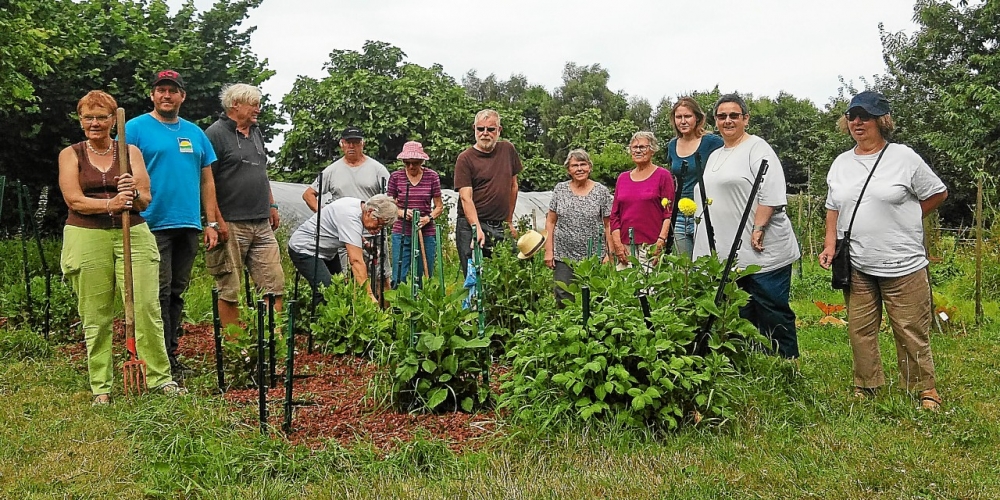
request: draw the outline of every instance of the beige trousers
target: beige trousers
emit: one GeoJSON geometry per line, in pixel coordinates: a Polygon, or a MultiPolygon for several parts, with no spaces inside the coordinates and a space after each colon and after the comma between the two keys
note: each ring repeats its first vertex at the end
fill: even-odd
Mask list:
{"type": "Polygon", "coordinates": [[[863,388],[876,388],[885,384],[878,339],[884,304],[894,336],[901,382],[909,391],[918,391],[935,388],[934,367],[929,341],[932,309],[931,293],[927,268],[922,268],[908,275],[893,278],[877,277],[852,270],[851,290],[845,293],[845,301],[847,305],[849,338],[853,354],[854,385],[863,388]]]}

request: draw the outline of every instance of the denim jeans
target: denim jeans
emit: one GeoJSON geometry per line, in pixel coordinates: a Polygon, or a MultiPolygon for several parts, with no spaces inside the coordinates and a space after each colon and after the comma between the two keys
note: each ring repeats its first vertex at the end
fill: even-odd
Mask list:
{"type": "Polygon", "coordinates": [[[784,358],[795,358],[799,356],[794,313],[789,306],[789,300],[792,266],[790,264],[776,270],[745,276],[737,281],[738,286],[750,294],[750,302],[740,310],[740,316],[749,320],[770,341],[769,352],[775,351],[784,358]]]}
{"type": "MultiPolygon", "coordinates": [[[[472,244],[475,236],[467,219],[463,217],[459,217],[456,222],[456,244],[459,257],[460,267],[464,278],[468,270],[467,262],[472,256],[472,244]]],[[[487,258],[491,256],[493,246],[499,241],[504,240],[504,228],[502,224],[482,224],[482,228],[485,235],[485,243],[482,248],[483,252],[483,257],[487,258]]]]}
{"type": "Polygon", "coordinates": [[[674,253],[678,255],[685,255],[690,260],[693,253],[695,226],[694,218],[678,213],[674,230],[674,253]]]}
{"type": "Polygon", "coordinates": [[[318,286],[329,286],[332,282],[332,271],[331,267],[335,264],[339,266],[339,259],[335,258],[328,261],[312,255],[297,252],[288,247],[289,256],[293,265],[299,273],[306,279],[313,291],[313,303],[318,303],[322,302],[322,294],[318,286]]]}
{"type": "MultiPolygon", "coordinates": [[[[410,270],[411,252],[412,241],[410,236],[399,233],[392,233],[392,287],[394,288],[407,279],[410,270]]],[[[432,277],[435,271],[436,255],[436,236],[421,236],[424,243],[424,249],[429,273],[432,277]]],[[[417,264],[417,273],[418,279],[423,276],[423,259],[418,257],[417,264]]]]}
{"type": "Polygon", "coordinates": [[[195,229],[184,228],[153,231],[160,256],[159,279],[159,299],[163,324],[165,346],[172,367],[177,364],[176,351],[178,347],[184,302],[182,296],[189,284],[193,264],[199,250],[201,232],[195,229]]]}

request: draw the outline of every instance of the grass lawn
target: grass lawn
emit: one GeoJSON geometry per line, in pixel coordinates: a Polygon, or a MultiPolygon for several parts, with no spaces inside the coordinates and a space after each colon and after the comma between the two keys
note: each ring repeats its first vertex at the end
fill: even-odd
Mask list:
{"type": "Polygon", "coordinates": [[[1000,353],[996,303],[987,303],[987,324],[979,330],[971,326],[972,304],[953,300],[967,325],[932,335],[932,346],[944,407],[937,413],[919,411],[917,400],[900,389],[891,335],[882,333],[882,349],[889,386],[872,400],[855,400],[851,395],[851,360],[845,328],[817,324],[822,315],[811,300],[839,301],[825,286],[825,275],[808,273],[796,283],[794,307],[802,322],[799,334],[802,357],[797,365],[761,357],[732,387],[737,410],[735,419],[669,433],[628,430],[604,424],[562,423],[543,429],[501,423],[499,436],[484,445],[455,454],[443,441],[420,437],[387,454],[365,445],[344,448],[332,441],[320,451],[291,446],[279,433],[264,437],[250,424],[256,408],[235,408],[196,385],[193,395],[179,399],[147,395],[139,399],[118,398],[109,408],[91,408],[84,363],[30,340],[31,332],[0,331],[0,498],[752,498],[995,498],[1000,496],[1000,353]]]}

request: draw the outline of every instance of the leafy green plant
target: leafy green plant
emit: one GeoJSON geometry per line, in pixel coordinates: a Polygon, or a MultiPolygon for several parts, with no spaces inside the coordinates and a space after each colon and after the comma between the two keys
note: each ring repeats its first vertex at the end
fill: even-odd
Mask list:
{"type": "Polygon", "coordinates": [[[425,408],[432,411],[446,409],[472,411],[489,401],[489,388],[485,380],[489,367],[489,334],[480,335],[477,326],[477,312],[461,308],[466,293],[462,287],[449,293],[433,280],[428,280],[425,288],[414,299],[400,290],[396,292],[394,301],[402,313],[402,320],[398,324],[400,342],[406,345],[392,350],[394,356],[391,365],[394,376],[393,392],[398,406],[407,409],[425,408]]]}
{"type": "Polygon", "coordinates": [[[12,330],[5,328],[0,329],[0,361],[20,361],[28,358],[43,359],[51,357],[53,352],[52,346],[36,333],[26,329],[16,329],[12,330]]]}
{"type": "Polygon", "coordinates": [[[379,305],[370,300],[367,290],[353,281],[338,276],[334,278],[330,286],[325,287],[323,291],[324,303],[317,306],[315,320],[310,324],[317,346],[326,353],[347,354],[372,357],[376,361],[381,361],[380,354],[387,352],[383,347],[392,343],[392,328],[393,320],[390,313],[381,309],[379,305]]]}
{"type": "Polygon", "coordinates": [[[485,261],[483,268],[483,283],[487,326],[490,330],[494,349],[500,353],[504,352],[506,345],[513,335],[524,326],[524,317],[527,312],[542,309],[554,309],[554,303],[552,271],[544,265],[544,261],[536,255],[533,259],[521,260],[517,258],[517,252],[512,242],[501,242],[495,246],[491,257],[485,261]]]}
{"type": "Polygon", "coordinates": [[[747,358],[748,346],[764,340],[749,322],[739,317],[739,308],[749,297],[731,281],[727,287],[728,299],[720,308],[715,305],[714,298],[723,264],[707,256],[692,264],[670,255],[651,273],[638,266],[619,272],[593,258],[576,265],[577,281],[568,288],[579,297],[583,283],[597,295],[590,303],[590,319],[584,324],[582,299],[561,310],[543,309],[525,314],[525,327],[516,332],[506,354],[513,367],[505,384],[501,405],[515,410],[517,418],[545,422],[568,414],[582,419],[603,418],[634,427],[652,425],[675,429],[687,415],[696,423],[705,418],[725,419],[732,416],[726,381],[747,358]],[[690,353],[696,334],[711,314],[719,316],[709,343],[709,352],[704,358],[690,353]],[[650,315],[644,315],[638,295],[648,294],[650,315]]]}
{"type": "MultiPolygon", "coordinates": [[[[15,324],[27,326],[38,332],[42,332],[44,327],[46,300],[45,277],[34,275],[31,279],[31,298],[27,298],[23,278],[12,282],[4,292],[0,292],[0,308],[8,314],[8,320],[15,324]]],[[[51,277],[51,296],[49,300],[49,331],[57,342],[69,341],[74,338],[72,327],[78,321],[77,300],[68,284],[57,274],[51,277]]]]}

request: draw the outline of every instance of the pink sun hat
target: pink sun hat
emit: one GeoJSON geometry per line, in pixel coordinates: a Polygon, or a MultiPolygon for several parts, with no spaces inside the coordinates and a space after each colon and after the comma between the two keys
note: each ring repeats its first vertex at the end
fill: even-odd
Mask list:
{"type": "Polygon", "coordinates": [[[429,156],[424,151],[421,143],[416,141],[409,141],[404,144],[402,151],[397,157],[397,159],[404,160],[412,159],[429,160],[429,156]]]}

